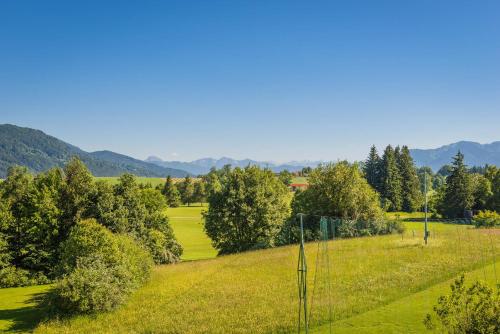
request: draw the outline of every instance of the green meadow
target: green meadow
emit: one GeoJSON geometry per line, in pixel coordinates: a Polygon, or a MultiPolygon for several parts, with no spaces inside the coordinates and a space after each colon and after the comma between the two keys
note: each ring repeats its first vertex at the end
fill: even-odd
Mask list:
{"type": "Polygon", "coordinates": [[[203,229],[203,224],[201,215],[202,211],[207,209],[207,205],[194,204],[190,206],[183,206],[176,208],[168,208],[167,213],[171,225],[174,230],[175,235],[183,247],[184,251],[181,259],[185,261],[190,260],[197,260],[211,258],[215,257],[217,254],[216,250],[211,246],[211,241],[205,233],[203,229]]]}
{"type": "Polygon", "coordinates": [[[47,290],[50,286],[30,286],[32,287],[10,288],[6,288],[0,289],[0,332],[19,333],[30,332],[38,323],[43,317],[43,312],[37,306],[37,298],[47,290]]]}
{"type": "MultiPolygon", "coordinates": [[[[151,184],[154,188],[158,185],[162,185],[164,184],[166,179],[165,178],[147,177],[136,177],[137,182],[141,184],[151,184]]],[[[114,184],[118,183],[119,177],[95,177],[96,180],[99,180],[108,182],[112,184],[114,184]]]]}
{"type": "MultiPolygon", "coordinates": [[[[201,216],[202,206],[170,208],[167,212],[176,235],[184,248],[183,263],[156,267],[149,283],[137,291],[126,304],[113,312],[91,316],[80,316],[66,320],[53,320],[35,325],[43,316],[43,311],[35,306],[34,301],[47,287],[31,287],[0,290],[0,329],[8,332],[67,333],[287,333],[296,331],[297,309],[297,261],[298,249],[296,245],[214,258],[216,253],[203,231],[201,216]]],[[[404,234],[328,241],[328,250],[331,266],[330,277],[326,274],[318,253],[318,243],[310,243],[305,247],[308,264],[309,303],[312,307],[310,324],[315,333],[329,333],[329,299],[332,299],[333,327],[335,333],[426,333],[422,320],[436,302],[439,295],[448,293],[450,280],[465,271],[470,279],[478,278],[494,284],[494,269],[500,268],[500,262],[493,267],[494,258],[500,259],[500,234],[485,230],[478,230],[465,226],[430,222],[431,237],[427,246],[423,245],[423,223],[405,223],[407,228],[404,234]],[[327,293],[328,279],[331,283],[331,294],[327,293]]]]}
{"type": "MultiPolygon", "coordinates": [[[[145,333],[247,333],[292,332],[296,329],[297,309],[296,263],[298,250],[296,245],[267,250],[262,250],[201,261],[191,261],[173,265],[157,267],[150,282],[136,293],[126,305],[111,313],[94,316],[82,316],[66,321],[53,321],[36,328],[36,333],[87,333],[91,332],[112,333],[132,332],[145,333]]],[[[482,272],[483,266],[491,275],[493,258],[500,253],[500,236],[483,230],[476,230],[461,226],[431,223],[430,228],[439,232],[424,247],[421,234],[408,231],[403,235],[395,235],[330,241],[328,245],[332,268],[330,279],[333,286],[332,293],[334,325],[343,327],[345,332],[355,332],[371,325],[377,333],[377,319],[379,312],[391,320],[391,328],[408,328],[408,332],[423,332],[420,315],[429,312],[440,294],[447,293],[449,281],[464,271],[482,272]],[[399,313],[398,303],[409,305],[405,312],[399,313]],[[358,323],[355,318],[364,314],[366,318],[358,323]],[[413,309],[418,313],[408,312],[413,309]]],[[[311,327],[324,331],[328,318],[328,307],[325,286],[315,282],[325,282],[325,276],[320,274],[315,278],[318,244],[310,243],[306,248],[309,267],[310,304],[314,305],[311,314],[311,327]]],[[[411,223],[410,228],[422,228],[422,223],[411,223]]],[[[324,272],[318,267],[318,273],[324,272]]]]}

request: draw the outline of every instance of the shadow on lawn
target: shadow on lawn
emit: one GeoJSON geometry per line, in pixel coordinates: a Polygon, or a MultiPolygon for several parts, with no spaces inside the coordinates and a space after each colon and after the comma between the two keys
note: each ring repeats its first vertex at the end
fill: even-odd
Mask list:
{"type": "Polygon", "coordinates": [[[28,300],[27,303],[32,303],[32,306],[27,306],[15,309],[5,310],[0,310],[0,320],[3,320],[13,322],[13,324],[5,331],[8,332],[14,333],[27,332],[32,332],[37,325],[41,321],[45,318],[46,314],[46,307],[44,306],[43,299],[46,293],[38,293],[33,295],[33,297],[28,300]]]}

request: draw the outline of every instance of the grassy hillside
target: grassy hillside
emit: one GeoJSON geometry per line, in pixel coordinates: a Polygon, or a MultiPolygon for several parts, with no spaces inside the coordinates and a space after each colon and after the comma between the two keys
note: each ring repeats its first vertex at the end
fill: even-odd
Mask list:
{"type": "Polygon", "coordinates": [[[211,245],[211,241],[204,232],[202,223],[201,212],[207,209],[207,206],[197,205],[199,206],[184,206],[177,208],[170,208],[166,210],[172,227],[177,238],[183,247],[184,251],[182,256],[182,260],[194,260],[212,258],[216,256],[217,252],[211,245]]]}
{"type": "MultiPolygon", "coordinates": [[[[441,295],[450,293],[450,286],[453,282],[453,278],[445,282],[434,285],[424,290],[400,299],[381,307],[369,311],[337,322],[333,324],[332,329],[333,333],[340,334],[346,334],[354,332],[358,334],[392,334],[405,333],[409,334],[424,333],[433,333],[426,329],[423,323],[424,316],[429,313],[434,316],[432,309],[441,295]]],[[[479,279],[494,287],[496,282],[495,277],[495,268],[492,264],[477,270],[466,272],[466,282],[470,283],[474,280],[479,279]]],[[[320,327],[315,328],[311,333],[330,333],[330,325],[325,325],[320,327]]],[[[445,331],[441,328],[436,328],[435,333],[441,333],[445,331]]],[[[497,261],[495,267],[500,267],[500,261],[497,261]]]]}
{"type": "MultiPolygon", "coordinates": [[[[93,317],[83,316],[64,322],[52,322],[40,326],[36,333],[87,333],[91,332],[110,333],[136,332],[145,333],[201,333],[214,332],[247,333],[290,332],[295,330],[297,306],[296,265],[297,261],[297,246],[291,246],[274,249],[258,251],[201,261],[187,262],[176,265],[158,267],[154,273],[151,282],[137,292],[125,306],[114,312],[93,317]]],[[[333,283],[334,318],[338,325],[350,318],[393,305],[397,311],[397,302],[415,295],[414,308],[427,308],[427,304],[419,303],[418,293],[450,279],[463,270],[473,270],[492,263],[493,253],[500,256],[500,234],[490,235],[484,230],[472,230],[465,227],[441,224],[431,224],[431,230],[438,231],[425,248],[422,244],[421,231],[422,224],[409,226],[418,230],[414,238],[411,231],[402,236],[398,235],[331,241],[329,245],[332,264],[331,279],[333,283]]],[[[315,295],[311,323],[313,327],[324,325],[328,317],[328,308],[324,297],[320,298],[322,285],[317,285],[316,295],[313,287],[317,246],[313,243],[306,246],[309,269],[310,296],[315,295]]],[[[406,320],[394,314],[395,319],[406,320]]],[[[351,326],[352,332],[357,332],[357,328],[351,326]]],[[[433,295],[429,303],[436,301],[433,295]]]]}

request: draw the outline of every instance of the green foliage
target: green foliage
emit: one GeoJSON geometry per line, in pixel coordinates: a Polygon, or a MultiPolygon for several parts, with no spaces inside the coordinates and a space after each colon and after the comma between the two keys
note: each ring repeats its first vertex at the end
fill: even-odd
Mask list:
{"type": "Polygon", "coordinates": [[[468,172],[463,160],[464,160],[464,155],[458,152],[454,159],[450,175],[446,178],[446,185],[442,199],[442,201],[439,206],[439,212],[448,218],[460,218],[464,216],[464,211],[472,209],[474,202],[473,192],[474,190],[471,180],[471,176],[468,172]]]}
{"type": "Polygon", "coordinates": [[[67,272],[71,269],[60,265],[83,249],[76,249],[72,255],[61,254],[61,244],[65,242],[73,226],[82,219],[94,218],[115,233],[125,233],[148,247],[157,263],[177,262],[183,250],[177,242],[164,211],[167,202],[160,192],[148,186],[138,186],[135,176],[128,174],[122,175],[118,183],[113,186],[106,182],[94,182],[94,178],[82,162],[74,157],[63,170],[55,168],[34,177],[23,167],[12,167],[5,181],[0,184],[0,247],[2,251],[0,258],[0,269],[7,268],[1,273],[6,286],[23,285],[35,282],[45,282],[67,272]]]}
{"type": "Polygon", "coordinates": [[[206,195],[207,197],[205,183],[203,180],[199,180],[198,182],[195,182],[194,187],[193,198],[193,202],[198,203],[202,203],[206,201],[206,195]]]}
{"type": "Polygon", "coordinates": [[[451,165],[444,165],[438,170],[437,174],[443,176],[443,177],[447,177],[451,174],[453,170],[453,166],[451,165]]]}
{"type": "MultiPolygon", "coordinates": [[[[500,332],[500,291],[497,289],[496,293],[486,285],[481,282],[477,281],[467,288],[465,285],[465,279],[463,275],[451,285],[451,294],[447,296],[442,296],[438,299],[438,303],[434,308],[437,317],[448,333],[459,334],[495,334],[500,332]]],[[[435,325],[433,317],[428,313],[424,321],[424,323],[428,329],[434,329],[435,325]]]]}
{"type": "Polygon", "coordinates": [[[92,256],[98,253],[106,263],[112,263],[118,261],[119,255],[118,245],[112,233],[94,219],[90,219],[81,221],[73,227],[67,239],[61,245],[61,249],[60,272],[65,273],[70,272],[76,268],[78,259],[92,256]]]}
{"type": "Polygon", "coordinates": [[[309,187],[304,191],[297,194],[292,203],[293,214],[304,213],[309,215],[337,217],[337,218],[359,220],[374,220],[382,217],[382,211],[379,205],[379,198],[377,193],[370,187],[365,178],[363,178],[357,165],[351,165],[345,161],[334,164],[330,164],[316,168],[311,173],[309,179],[309,187]]]}
{"type": "Polygon", "coordinates": [[[92,195],[95,191],[93,176],[83,163],[82,161],[77,158],[72,158],[64,168],[65,180],[65,184],[62,191],[62,195],[63,199],[61,203],[63,210],[63,223],[61,227],[61,238],[65,238],[72,226],[81,219],[88,217],[86,210],[90,205],[90,200],[92,195]]]}
{"type": "Polygon", "coordinates": [[[475,215],[473,220],[476,227],[480,228],[482,227],[491,228],[500,227],[500,214],[494,211],[484,210],[486,211],[481,211],[477,214],[475,215]]]}
{"type": "Polygon", "coordinates": [[[93,219],[81,221],[73,227],[67,239],[62,245],[61,269],[66,273],[57,284],[49,296],[49,302],[56,312],[64,314],[101,312],[110,310],[121,304],[126,300],[127,296],[147,280],[150,274],[152,263],[151,255],[136,244],[131,238],[124,235],[115,235],[93,219]]]}
{"type": "Polygon", "coordinates": [[[205,230],[212,241],[214,247],[222,254],[234,253],[259,248],[265,248],[274,246],[274,240],[282,225],[288,217],[290,212],[289,201],[290,194],[286,186],[269,170],[263,170],[256,166],[252,166],[244,169],[237,168],[227,172],[221,183],[221,190],[208,195],[209,208],[205,215],[205,230]]]}
{"type": "Polygon", "coordinates": [[[390,211],[401,211],[402,205],[402,182],[398,164],[399,152],[398,155],[391,145],[388,145],[384,151],[382,162],[381,192],[383,199],[384,206],[390,211]]]}
{"type": "Polygon", "coordinates": [[[216,192],[220,191],[222,186],[221,187],[220,176],[220,172],[215,169],[216,168],[211,168],[210,172],[202,178],[205,182],[206,186],[206,193],[207,197],[216,192]]]}
{"type": "Polygon", "coordinates": [[[402,210],[406,212],[413,212],[419,209],[422,204],[422,195],[420,191],[420,183],[416,172],[416,168],[407,146],[402,146],[402,148],[398,158],[398,167],[401,179],[402,210]]]}
{"type": "Polygon", "coordinates": [[[11,258],[10,257],[10,253],[8,249],[8,244],[5,238],[1,233],[0,236],[0,269],[7,267],[10,263],[11,258]]]}
{"type": "Polygon", "coordinates": [[[381,160],[378,154],[376,147],[374,145],[370,148],[370,152],[368,157],[364,164],[363,169],[365,177],[370,185],[376,190],[380,193],[382,190],[382,181],[381,160]]]}
{"type": "Polygon", "coordinates": [[[488,202],[488,208],[495,211],[500,212],[500,168],[493,166],[488,166],[486,169],[485,176],[491,183],[492,194],[488,202]]]}
{"type": "Polygon", "coordinates": [[[42,272],[31,272],[27,270],[15,267],[15,266],[10,265],[0,269],[0,288],[16,287],[50,283],[51,280],[46,277],[42,272]]]}
{"type": "Polygon", "coordinates": [[[292,183],[293,179],[293,175],[288,170],[284,170],[279,173],[279,179],[287,186],[288,186],[292,183]]]}
{"type": "Polygon", "coordinates": [[[492,190],[491,183],[485,176],[473,172],[470,176],[472,191],[472,195],[474,199],[474,203],[472,207],[475,210],[483,210],[488,208],[489,201],[493,194],[492,190]]]}
{"type": "Polygon", "coordinates": [[[194,184],[192,179],[190,176],[186,176],[184,180],[183,181],[179,183],[179,190],[181,197],[182,202],[185,204],[189,205],[194,202],[194,184]]]}
{"type": "Polygon", "coordinates": [[[181,203],[181,199],[180,194],[178,190],[171,177],[167,175],[167,178],[163,188],[162,189],[162,193],[165,197],[167,202],[168,207],[178,207],[181,203]]]}

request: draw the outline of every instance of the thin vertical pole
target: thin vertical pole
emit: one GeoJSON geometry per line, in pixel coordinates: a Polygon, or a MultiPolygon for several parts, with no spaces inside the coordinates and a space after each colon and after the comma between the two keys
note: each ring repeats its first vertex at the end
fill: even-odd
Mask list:
{"type": "Polygon", "coordinates": [[[298,266],[298,277],[299,299],[299,303],[298,334],[301,330],[301,324],[302,316],[301,314],[303,311],[305,333],[308,334],[309,333],[308,328],[307,296],[307,266],[305,254],[304,241],[303,216],[303,214],[299,214],[300,220],[300,232],[301,230],[300,241],[299,255],[298,266]]]}
{"type": "Polygon", "coordinates": [[[424,211],[425,213],[424,232],[424,240],[426,245],[427,245],[428,233],[428,227],[427,212],[428,208],[427,199],[427,188],[426,175],[427,173],[424,169],[424,185],[425,203],[424,211]]]}

